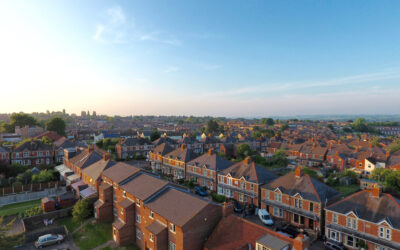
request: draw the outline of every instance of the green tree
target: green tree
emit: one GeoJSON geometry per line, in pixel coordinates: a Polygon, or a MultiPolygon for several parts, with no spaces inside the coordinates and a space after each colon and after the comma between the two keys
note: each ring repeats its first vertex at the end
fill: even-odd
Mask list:
{"type": "Polygon", "coordinates": [[[153,141],[159,139],[161,135],[160,134],[157,130],[156,130],[152,132],[150,136],[150,140],[153,141]]]}
{"type": "Polygon", "coordinates": [[[214,120],[209,120],[207,124],[206,131],[208,133],[215,133],[220,132],[220,128],[218,122],[214,120]]]}
{"type": "Polygon", "coordinates": [[[272,157],[271,162],[272,160],[273,165],[282,166],[287,166],[288,162],[288,159],[284,150],[277,150],[272,157]]]}
{"type": "Polygon", "coordinates": [[[262,118],[260,122],[263,124],[269,125],[270,126],[274,125],[274,120],[271,118],[262,118]]]}
{"type": "Polygon", "coordinates": [[[47,130],[56,132],[57,134],[65,136],[66,135],[65,131],[66,127],[66,123],[65,122],[62,118],[58,117],[55,117],[51,119],[46,123],[46,128],[47,130]]]}
{"type": "Polygon", "coordinates": [[[363,118],[359,118],[355,120],[352,125],[353,130],[357,131],[358,132],[368,132],[369,130],[368,125],[365,119],[363,118]]]}
{"type": "Polygon", "coordinates": [[[91,211],[89,202],[85,199],[81,199],[74,205],[72,213],[74,222],[78,222],[83,223],[83,221],[91,215],[91,211]]]}
{"type": "Polygon", "coordinates": [[[334,128],[332,124],[328,124],[327,127],[328,128],[332,131],[334,130],[334,128]]]}
{"type": "Polygon", "coordinates": [[[11,236],[8,234],[15,220],[16,219],[14,219],[7,223],[3,223],[3,217],[0,217],[0,248],[3,249],[13,249],[13,247],[22,244],[23,240],[23,235],[21,234],[17,235],[13,235],[11,236]]]}
{"type": "Polygon", "coordinates": [[[248,156],[254,155],[253,154],[253,152],[248,144],[244,143],[242,144],[240,144],[237,149],[237,159],[241,159],[241,160],[247,157],[248,156]]]}

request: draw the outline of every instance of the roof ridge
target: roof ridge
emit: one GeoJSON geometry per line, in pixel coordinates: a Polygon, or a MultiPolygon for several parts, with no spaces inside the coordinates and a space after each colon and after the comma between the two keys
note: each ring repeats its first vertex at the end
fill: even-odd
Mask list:
{"type": "Polygon", "coordinates": [[[307,177],[308,177],[309,180],[313,189],[313,190],[315,193],[317,197],[320,202],[321,204],[322,202],[319,196],[318,192],[317,192],[313,182],[312,181],[310,176],[309,175],[309,174],[304,175],[307,177]]]}
{"type": "Polygon", "coordinates": [[[328,208],[332,207],[340,203],[353,197],[357,195],[360,195],[362,193],[368,192],[368,190],[362,190],[360,191],[355,193],[349,196],[348,196],[343,199],[336,202],[332,204],[327,207],[328,208]]]}

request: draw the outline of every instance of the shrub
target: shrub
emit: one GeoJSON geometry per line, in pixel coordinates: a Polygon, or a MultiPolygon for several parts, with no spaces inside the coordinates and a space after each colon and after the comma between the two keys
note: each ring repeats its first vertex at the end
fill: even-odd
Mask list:
{"type": "Polygon", "coordinates": [[[214,192],[213,193],[212,191],[211,196],[213,200],[214,201],[220,203],[221,203],[226,201],[226,197],[222,195],[220,195],[214,192]]]}

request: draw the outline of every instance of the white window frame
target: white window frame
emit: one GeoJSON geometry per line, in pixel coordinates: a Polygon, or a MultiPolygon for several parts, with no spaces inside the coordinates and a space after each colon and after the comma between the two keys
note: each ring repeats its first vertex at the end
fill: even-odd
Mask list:
{"type": "Polygon", "coordinates": [[[137,214],[136,217],[136,222],[140,224],[141,222],[141,218],[140,214],[137,214]]]}
{"type": "Polygon", "coordinates": [[[171,232],[175,234],[176,232],[176,225],[172,223],[171,222],[169,228],[170,232],[171,232]]]}

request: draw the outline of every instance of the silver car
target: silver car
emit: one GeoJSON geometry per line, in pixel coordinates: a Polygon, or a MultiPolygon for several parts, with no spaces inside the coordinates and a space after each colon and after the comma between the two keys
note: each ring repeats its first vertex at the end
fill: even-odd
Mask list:
{"type": "Polygon", "coordinates": [[[43,248],[41,247],[52,245],[57,243],[59,244],[64,240],[64,236],[63,235],[49,234],[45,234],[47,235],[40,236],[36,242],[35,243],[35,247],[38,248],[43,248]]]}

